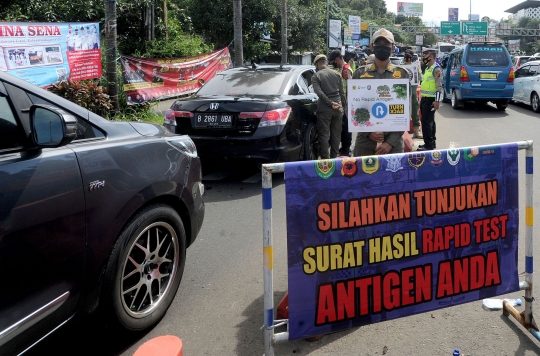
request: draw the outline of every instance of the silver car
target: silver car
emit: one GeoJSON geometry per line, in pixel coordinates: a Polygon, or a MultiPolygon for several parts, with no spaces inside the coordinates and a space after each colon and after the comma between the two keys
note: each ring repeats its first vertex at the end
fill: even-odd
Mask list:
{"type": "Polygon", "coordinates": [[[540,73],[539,69],[540,65],[540,60],[537,60],[528,62],[523,65],[515,72],[513,101],[524,103],[531,106],[534,112],[540,112],[540,73]]]}

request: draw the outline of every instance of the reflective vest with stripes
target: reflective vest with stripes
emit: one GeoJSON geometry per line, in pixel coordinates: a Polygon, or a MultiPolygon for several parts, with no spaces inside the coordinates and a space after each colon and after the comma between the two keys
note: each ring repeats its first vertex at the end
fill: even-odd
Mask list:
{"type": "Polygon", "coordinates": [[[438,65],[433,65],[427,68],[426,68],[421,84],[421,96],[426,97],[436,97],[437,90],[435,78],[433,75],[434,70],[437,66],[438,65]]]}
{"type": "Polygon", "coordinates": [[[343,86],[345,95],[347,92],[347,79],[352,79],[352,77],[350,78],[345,78],[343,74],[343,70],[349,69],[350,71],[350,65],[347,63],[345,63],[342,68],[337,68],[338,73],[339,73],[343,80],[343,86]]]}

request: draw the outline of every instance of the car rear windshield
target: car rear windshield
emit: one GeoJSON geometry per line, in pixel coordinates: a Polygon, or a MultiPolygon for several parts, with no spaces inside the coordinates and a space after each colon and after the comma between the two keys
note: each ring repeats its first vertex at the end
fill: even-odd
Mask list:
{"type": "Polygon", "coordinates": [[[290,72],[283,70],[260,69],[256,70],[247,70],[224,72],[218,74],[208,82],[198,91],[197,95],[221,95],[232,96],[251,95],[279,95],[284,82],[289,77],[290,72]]]}
{"type": "Polygon", "coordinates": [[[467,61],[466,61],[469,66],[491,67],[495,66],[500,67],[504,67],[508,65],[509,61],[507,53],[504,47],[500,45],[480,44],[473,44],[468,47],[467,61]]]}

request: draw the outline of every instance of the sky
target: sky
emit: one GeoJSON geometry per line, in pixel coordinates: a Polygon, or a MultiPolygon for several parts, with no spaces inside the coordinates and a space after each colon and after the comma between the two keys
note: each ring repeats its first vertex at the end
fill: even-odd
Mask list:
{"type": "MultiPolygon", "coordinates": [[[[452,0],[447,2],[430,0],[412,0],[404,2],[423,3],[423,13],[422,20],[429,25],[433,22],[438,28],[440,21],[448,21],[448,8],[459,8],[459,20],[467,20],[471,8],[473,14],[478,14],[480,19],[485,16],[498,21],[502,18],[506,19],[511,14],[504,11],[526,0],[452,0]]],[[[397,0],[385,0],[387,11],[397,13],[397,0]]]]}

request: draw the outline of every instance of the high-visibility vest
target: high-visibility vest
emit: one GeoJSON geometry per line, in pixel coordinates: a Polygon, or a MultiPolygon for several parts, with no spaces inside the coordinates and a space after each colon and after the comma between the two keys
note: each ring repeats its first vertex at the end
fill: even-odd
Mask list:
{"type": "Polygon", "coordinates": [[[427,68],[426,68],[421,84],[421,96],[426,97],[436,97],[437,90],[435,78],[433,75],[434,70],[437,66],[438,65],[433,65],[427,68]]]}
{"type": "MultiPolygon", "coordinates": [[[[343,86],[345,95],[347,91],[347,80],[344,76],[342,71],[347,69],[351,70],[349,64],[345,63],[342,68],[338,68],[337,70],[338,72],[341,76],[343,80],[343,86]]],[[[352,72],[354,72],[353,70],[352,72]]],[[[350,79],[352,79],[351,77],[350,79]]]]}

